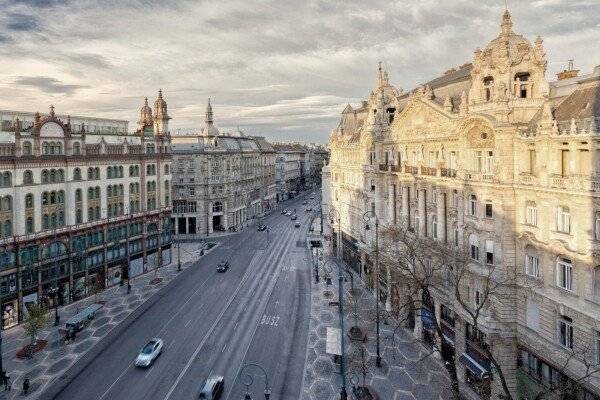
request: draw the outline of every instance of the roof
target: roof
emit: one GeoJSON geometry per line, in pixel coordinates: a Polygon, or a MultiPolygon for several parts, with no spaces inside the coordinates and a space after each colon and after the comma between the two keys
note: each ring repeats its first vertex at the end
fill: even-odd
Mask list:
{"type": "Polygon", "coordinates": [[[580,88],[576,90],[564,99],[554,110],[554,116],[557,121],[569,120],[573,118],[577,119],[595,117],[600,116],[600,80],[592,84],[584,85],[580,88]]]}

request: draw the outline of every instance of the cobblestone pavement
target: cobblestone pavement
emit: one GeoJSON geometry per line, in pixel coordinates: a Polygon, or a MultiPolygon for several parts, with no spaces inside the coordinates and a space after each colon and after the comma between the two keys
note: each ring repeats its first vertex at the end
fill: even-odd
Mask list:
{"type": "MultiPolygon", "coordinates": [[[[376,367],[376,348],[374,314],[375,302],[373,294],[363,286],[361,281],[355,277],[354,281],[354,296],[350,294],[350,282],[344,284],[345,297],[344,308],[344,326],[346,331],[356,323],[368,332],[366,342],[352,342],[345,336],[346,371],[349,399],[352,384],[363,383],[363,372],[366,372],[365,383],[373,388],[381,400],[421,399],[432,400],[447,399],[451,397],[450,382],[440,362],[432,356],[422,344],[415,340],[412,332],[400,327],[394,335],[393,330],[396,325],[390,318],[389,325],[381,322],[380,346],[382,359],[381,368],[376,367]]],[[[322,276],[325,271],[321,271],[320,283],[315,283],[313,278],[311,300],[311,315],[306,359],[301,400],[326,400],[339,398],[341,383],[339,364],[333,363],[333,356],[326,354],[326,327],[339,328],[339,318],[338,307],[330,305],[330,301],[338,301],[337,271],[335,262],[329,257],[329,263],[333,268],[331,285],[327,286],[322,276]]]]}
{"type": "MultiPolygon", "coordinates": [[[[114,286],[99,294],[59,308],[63,328],[66,320],[83,308],[97,301],[106,302],[103,308],[98,311],[93,321],[79,333],[73,343],[65,345],[59,336],[57,327],[51,325],[40,333],[38,338],[48,340],[48,346],[31,359],[23,360],[16,358],[16,352],[29,342],[30,338],[25,334],[22,326],[18,326],[2,333],[3,337],[3,358],[4,368],[9,374],[13,390],[7,392],[0,389],[0,400],[17,398],[34,399],[43,391],[49,382],[61,375],[84,354],[90,349],[114,327],[122,321],[133,311],[177,275],[177,249],[173,247],[173,263],[135,278],[131,280],[131,292],[127,294],[127,286],[114,286]],[[22,382],[26,377],[31,381],[30,394],[26,396],[21,396],[22,382]],[[156,277],[162,278],[161,282],[153,285],[149,282],[156,277]]],[[[182,243],[181,248],[181,256],[182,268],[186,268],[200,258],[200,243],[182,243]]]]}

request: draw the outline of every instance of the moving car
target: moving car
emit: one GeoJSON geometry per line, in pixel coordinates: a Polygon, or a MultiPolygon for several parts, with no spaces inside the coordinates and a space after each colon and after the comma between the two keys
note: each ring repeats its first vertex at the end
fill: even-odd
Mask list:
{"type": "Polygon", "coordinates": [[[264,224],[260,224],[257,228],[258,231],[265,231],[267,228],[268,227],[264,224]]]}
{"type": "Polygon", "coordinates": [[[281,211],[282,216],[283,215],[286,215],[288,211],[284,209],[284,210],[281,211]]]}
{"type": "Polygon", "coordinates": [[[215,400],[220,398],[222,394],[224,386],[224,380],[223,376],[210,376],[203,384],[199,395],[199,399],[211,400],[215,400]]]}
{"type": "Polygon", "coordinates": [[[297,215],[295,214],[291,216],[291,220],[296,220],[297,219],[297,215]]]}
{"type": "Polygon", "coordinates": [[[153,338],[142,348],[140,352],[135,361],[135,365],[139,367],[147,367],[151,366],[156,359],[161,353],[163,348],[163,341],[158,338],[153,338]]]}
{"type": "Polygon", "coordinates": [[[306,209],[306,212],[311,212],[314,210],[310,207],[306,209]]]}
{"type": "Polygon", "coordinates": [[[299,228],[301,225],[302,224],[298,221],[296,221],[294,226],[297,228],[299,228]]]}
{"type": "Polygon", "coordinates": [[[313,196],[311,196],[310,199],[313,200],[316,198],[313,196]]]}
{"type": "Polygon", "coordinates": [[[227,271],[229,267],[230,266],[228,261],[221,261],[218,266],[217,268],[217,272],[222,273],[227,271]]]}

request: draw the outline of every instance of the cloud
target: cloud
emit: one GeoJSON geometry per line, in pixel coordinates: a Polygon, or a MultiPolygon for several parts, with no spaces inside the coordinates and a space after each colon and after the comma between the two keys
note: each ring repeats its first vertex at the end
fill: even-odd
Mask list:
{"type": "Polygon", "coordinates": [[[79,89],[85,88],[87,86],[70,84],[65,84],[53,78],[41,76],[34,76],[32,77],[17,77],[14,82],[15,85],[29,87],[36,89],[44,93],[51,94],[59,94],[72,95],[79,89]]]}
{"type": "MultiPolygon", "coordinates": [[[[436,0],[407,0],[403,2],[384,0],[309,0],[302,2],[287,0],[229,0],[218,2],[186,0],[0,0],[4,12],[0,19],[0,90],[12,95],[0,97],[0,108],[45,110],[50,101],[55,103],[59,112],[128,119],[132,129],[144,97],[155,98],[158,88],[162,88],[168,104],[174,128],[198,128],[202,127],[207,97],[213,98],[216,123],[223,128],[238,126],[252,133],[279,139],[306,137],[326,141],[346,102],[355,103],[367,96],[375,84],[377,61],[383,60],[394,84],[407,90],[471,59],[475,47],[483,47],[498,34],[504,1],[455,0],[449,3],[436,0]]],[[[541,33],[548,54],[550,79],[571,57],[582,71],[590,71],[600,60],[599,23],[600,3],[594,0],[536,0],[529,2],[510,2],[515,31],[530,39],[541,33]]]]}

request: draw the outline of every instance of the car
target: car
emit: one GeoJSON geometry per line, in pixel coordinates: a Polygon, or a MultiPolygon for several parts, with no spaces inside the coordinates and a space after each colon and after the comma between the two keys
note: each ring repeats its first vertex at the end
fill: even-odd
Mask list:
{"type": "Polygon", "coordinates": [[[314,200],[315,198],[316,197],[312,196],[311,195],[310,200],[314,200]]]}
{"type": "Polygon", "coordinates": [[[296,221],[294,225],[295,227],[296,228],[302,227],[301,226],[301,224],[298,220],[297,223],[296,221]]]}
{"type": "Polygon", "coordinates": [[[297,215],[295,214],[291,216],[291,220],[293,221],[297,219],[297,215]]]}
{"type": "Polygon", "coordinates": [[[311,212],[314,210],[310,207],[306,209],[306,212],[311,212]]]}
{"type": "Polygon", "coordinates": [[[224,376],[209,376],[203,384],[200,391],[199,395],[199,399],[211,400],[215,400],[220,398],[222,394],[224,387],[224,376]]]}
{"type": "Polygon", "coordinates": [[[265,231],[267,228],[268,227],[264,224],[260,224],[257,228],[257,231],[265,231]]]}
{"type": "Polygon", "coordinates": [[[291,216],[292,215],[291,211],[286,211],[285,215],[287,216],[291,216]]]}
{"type": "Polygon", "coordinates": [[[135,365],[139,367],[147,367],[151,366],[156,359],[161,353],[163,348],[163,341],[159,338],[153,338],[142,348],[140,352],[135,361],[135,365]]]}
{"type": "Polygon", "coordinates": [[[222,273],[226,272],[229,268],[229,262],[225,261],[221,261],[218,266],[217,268],[217,272],[222,273]]]}
{"type": "Polygon", "coordinates": [[[302,202],[302,205],[307,205],[308,204],[306,200],[302,202]]]}
{"type": "Polygon", "coordinates": [[[289,210],[283,209],[281,212],[282,215],[285,215],[288,211],[289,210]]]}

